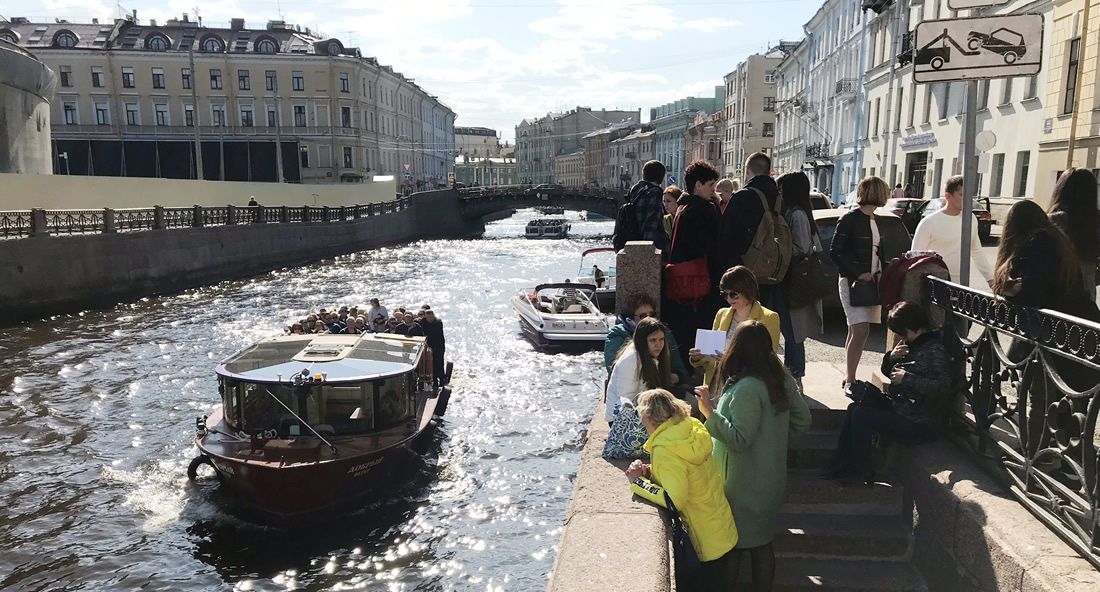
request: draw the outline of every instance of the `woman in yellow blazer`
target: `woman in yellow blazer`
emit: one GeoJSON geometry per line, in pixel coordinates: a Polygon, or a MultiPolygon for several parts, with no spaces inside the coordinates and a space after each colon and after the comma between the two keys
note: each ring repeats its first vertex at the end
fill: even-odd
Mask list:
{"type": "MultiPolygon", "coordinates": [[[[780,318],[778,314],[761,305],[759,301],[759,285],[752,271],[744,266],[737,266],[725,271],[719,284],[721,294],[729,306],[718,311],[713,322],[712,330],[725,332],[727,345],[734,330],[740,323],[749,320],[759,321],[765,325],[772,339],[773,351],[778,352],[780,340],[780,318]]],[[[718,367],[719,355],[704,355],[697,347],[689,350],[689,358],[693,366],[704,368],[704,385],[710,386],[718,367]]]]}

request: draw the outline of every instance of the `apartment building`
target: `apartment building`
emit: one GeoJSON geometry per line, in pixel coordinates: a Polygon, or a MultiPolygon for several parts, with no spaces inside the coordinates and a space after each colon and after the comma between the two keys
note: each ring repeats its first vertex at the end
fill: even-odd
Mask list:
{"type": "Polygon", "coordinates": [[[52,107],[55,172],[65,174],[215,179],[236,181],[353,182],[375,175],[396,175],[410,187],[444,184],[454,159],[454,112],[407,77],[335,39],[274,20],[259,29],[249,29],[243,19],[233,19],[228,28],[209,27],[184,17],[162,23],[138,23],[136,16],[105,23],[34,23],[20,17],[0,22],[0,37],[32,51],[60,75],[60,84],[52,107]]]}
{"type": "Polygon", "coordinates": [[[565,113],[549,113],[545,116],[522,120],[516,127],[516,160],[520,182],[533,183],[546,183],[554,181],[554,157],[575,152],[582,149],[584,135],[611,125],[627,123],[636,125],[640,123],[640,111],[600,110],[595,112],[592,108],[579,106],[565,113]]]}
{"type": "Polygon", "coordinates": [[[1100,179],[1100,48],[1100,0],[1054,0],[1047,30],[1045,80],[1039,81],[1040,95],[1044,104],[1042,131],[1039,142],[1034,194],[1028,196],[1048,205],[1058,174],[1070,167],[1091,169],[1100,179]],[[1086,19],[1086,1],[1091,3],[1086,19]]]}
{"type": "Polygon", "coordinates": [[[799,171],[811,172],[816,164],[806,148],[806,142],[823,136],[823,131],[815,128],[815,123],[809,118],[804,110],[809,71],[808,50],[808,43],[803,41],[790,51],[776,67],[776,84],[777,110],[775,114],[775,149],[773,159],[773,167],[777,175],[799,171]]]}
{"type": "Polygon", "coordinates": [[[553,182],[560,184],[567,187],[583,187],[586,182],[585,155],[584,150],[578,150],[568,154],[560,155],[553,157],[553,161],[554,173],[553,182]]]}
{"type": "Polygon", "coordinates": [[[518,184],[515,159],[511,158],[482,156],[478,158],[462,155],[455,157],[454,166],[455,181],[470,186],[504,186],[518,184]]]}
{"type": "Polygon", "coordinates": [[[709,163],[721,172],[724,168],[723,137],[726,129],[725,114],[725,108],[710,114],[701,112],[697,113],[694,122],[686,131],[684,136],[685,150],[685,162],[705,161],[709,163]]]}
{"type": "Polygon", "coordinates": [[[669,183],[674,179],[679,180],[688,164],[685,160],[686,154],[685,133],[695,122],[697,114],[701,112],[708,115],[722,109],[725,103],[725,86],[715,86],[713,97],[688,97],[650,109],[650,122],[655,132],[655,158],[665,164],[669,183]]]}
{"type": "Polygon", "coordinates": [[[722,162],[725,175],[733,177],[741,177],[743,165],[749,154],[760,152],[771,155],[774,151],[775,137],[775,116],[777,109],[776,69],[790,50],[796,48],[797,44],[784,42],[764,54],[753,54],[740,63],[735,69],[724,76],[725,88],[725,123],[722,162]]]}
{"type": "Polygon", "coordinates": [[[595,187],[615,187],[620,185],[620,180],[610,172],[608,147],[611,142],[629,135],[637,126],[633,123],[624,123],[610,126],[590,133],[583,137],[583,147],[585,162],[585,181],[587,185],[595,187]]]}
{"type": "Polygon", "coordinates": [[[500,157],[502,152],[498,134],[495,130],[483,127],[455,127],[454,130],[457,155],[473,158],[492,157],[500,157]]]}
{"type": "Polygon", "coordinates": [[[608,167],[606,179],[606,186],[627,189],[642,179],[642,170],[645,163],[654,158],[654,150],[655,132],[651,126],[645,125],[626,136],[612,141],[608,145],[608,167]]]}

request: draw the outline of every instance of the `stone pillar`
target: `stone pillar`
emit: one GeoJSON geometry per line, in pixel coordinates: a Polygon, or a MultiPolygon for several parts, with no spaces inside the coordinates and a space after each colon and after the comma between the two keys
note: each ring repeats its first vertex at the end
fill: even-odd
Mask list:
{"type": "Polygon", "coordinates": [[[193,210],[192,227],[203,227],[203,210],[202,206],[198,205],[193,205],[193,210]]]}
{"type": "Polygon", "coordinates": [[[237,206],[230,204],[227,207],[227,212],[226,225],[235,225],[237,222],[237,206]]]}
{"type": "Polygon", "coordinates": [[[647,294],[659,305],[661,298],[661,251],[655,248],[651,241],[630,241],[617,253],[616,264],[616,312],[623,315],[626,303],[638,294],[647,294]]]}
{"type": "Polygon", "coordinates": [[[253,223],[263,223],[266,221],[265,206],[260,205],[253,208],[253,223]]]}
{"type": "Polygon", "coordinates": [[[288,206],[280,206],[280,223],[290,223],[290,215],[288,206]]]}
{"type": "Polygon", "coordinates": [[[330,210],[329,206],[322,206],[322,222],[326,223],[330,222],[330,210]]]}
{"type": "Polygon", "coordinates": [[[30,236],[35,237],[42,237],[49,236],[47,226],[46,213],[44,209],[38,208],[32,208],[31,213],[31,229],[30,236]]]}
{"type": "Polygon", "coordinates": [[[153,229],[157,230],[164,229],[165,225],[164,220],[164,210],[163,206],[155,205],[154,208],[154,214],[153,229]]]}
{"type": "Polygon", "coordinates": [[[302,209],[302,223],[311,223],[311,206],[305,205],[302,209]]]}
{"type": "Polygon", "coordinates": [[[103,220],[104,226],[102,231],[106,234],[111,234],[116,232],[115,210],[105,207],[103,215],[103,220]]]}

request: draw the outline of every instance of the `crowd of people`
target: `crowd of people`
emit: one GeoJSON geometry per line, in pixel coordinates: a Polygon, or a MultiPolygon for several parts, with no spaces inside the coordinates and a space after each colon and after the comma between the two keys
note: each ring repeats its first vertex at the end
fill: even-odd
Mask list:
{"type": "MultiPolygon", "coordinates": [[[[741,555],[748,555],[754,590],[771,590],[775,572],[773,541],[786,482],[786,459],[790,436],[808,429],[811,420],[801,384],[807,366],[804,340],[822,330],[821,297],[806,299],[807,280],[789,272],[809,258],[828,256],[839,270],[838,294],[847,321],[845,394],[852,399],[827,477],[860,484],[874,477],[870,454],[874,437],[904,445],[930,441],[943,432],[955,398],[964,388],[965,355],[956,353],[924,303],[901,301],[890,308],[886,323],[898,341],[883,357],[881,371],[888,381],[884,392],[856,376],[871,325],[882,322],[882,306],[878,283],[888,264],[876,212],[892,196],[906,191],[873,176],[858,183],[855,208],[841,216],[827,254],[813,218],[808,177],[798,172],[772,179],[770,157],[759,152],[748,157],[744,187],[724,178],[706,161],[693,162],[684,170],[682,186],[661,187],[667,170],[659,161],[645,163],[642,180],[629,191],[633,220],[622,228],[634,235],[615,239],[652,241],[661,252],[664,266],[661,303],[645,296],[629,300],[605,344],[607,419],[615,435],[626,421],[636,421],[646,437],[636,460],[626,471],[636,493],[665,507],[672,504],[684,522],[701,567],[680,579],[689,590],[726,590],[737,580],[741,555]],[[723,352],[702,351],[695,345],[698,330],[721,332],[726,340],[723,352]]],[[[1061,175],[1048,211],[1028,199],[1013,205],[1005,221],[996,263],[985,261],[976,232],[972,237],[974,267],[995,295],[1020,304],[1051,309],[1093,320],[1100,318],[1095,302],[1097,250],[1097,181],[1088,170],[1070,170],[1061,175]]],[[[944,186],[945,207],[919,224],[911,248],[940,258],[954,279],[961,269],[963,178],[953,176],[944,186]]],[[[1067,368],[1063,375],[1071,385],[1096,380],[1067,368]]],[[[1009,356],[1028,355],[1023,343],[1010,347],[1009,356]]]]}

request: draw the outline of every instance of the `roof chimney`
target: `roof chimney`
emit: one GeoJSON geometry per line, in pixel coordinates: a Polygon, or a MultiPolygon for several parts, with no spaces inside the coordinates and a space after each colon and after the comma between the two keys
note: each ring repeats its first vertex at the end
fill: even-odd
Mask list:
{"type": "Polygon", "coordinates": [[[189,22],[189,16],[187,13],[183,13],[182,16],[182,22],[189,22]]]}
{"type": "Polygon", "coordinates": [[[231,18],[231,31],[239,31],[244,29],[245,23],[244,18],[231,18]]]}
{"type": "Polygon", "coordinates": [[[93,17],[92,20],[92,24],[99,24],[99,22],[98,18],[93,17]]]}
{"type": "Polygon", "coordinates": [[[137,23],[138,22],[137,9],[133,9],[132,14],[131,20],[135,23],[137,23]]]}
{"type": "Polygon", "coordinates": [[[157,27],[157,21],[154,19],[150,19],[149,24],[150,27],[157,27]]]}

